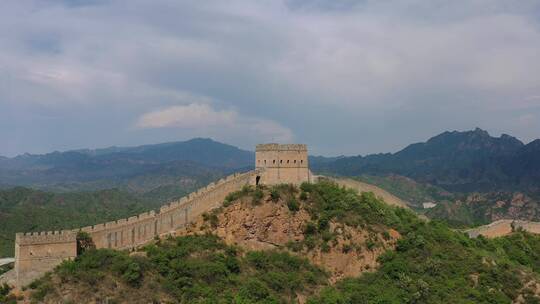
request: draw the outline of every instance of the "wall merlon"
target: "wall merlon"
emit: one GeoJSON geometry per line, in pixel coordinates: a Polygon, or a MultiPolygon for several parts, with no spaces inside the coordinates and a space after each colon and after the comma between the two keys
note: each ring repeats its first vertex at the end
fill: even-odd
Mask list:
{"type": "Polygon", "coordinates": [[[160,209],[160,213],[164,213],[170,210],[170,206],[166,205],[162,206],[160,209]]]}
{"type": "Polygon", "coordinates": [[[80,230],[84,232],[91,232],[95,229],[94,228],[93,226],[87,226],[80,229],[80,230]]]}
{"type": "Polygon", "coordinates": [[[116,221],[109,221],[111,222],[106,222],[105,225],[106,228],[115,228],[117,225],[116,221]]]}
{"type": "Polygon", "coordinates": [[[127,219],[119,219],[118,221],[117,219],[117,224],[119,225],[123,225],[127,223],[127,219]]]}
{"type": "Polygon", "coordinates": [[[76,233],[69,231],[69,233],[61,231],[65,233],[56,233],[56,234],[51,231],[48,232],[34,233],[30,235],[24,234],[26,235],[18,234],[16,236],[16,244],[21,245],[29,245],[40,244],[55,243],[72,242],[76,240],[76,233]]]}
{"type": "Polygon", "coordinates": [[[256,152],[263,151],[307,151],[307,145],[303,144],[285,144],[269,143],[267,144],[260,144],[256,145],[256,152]]]}

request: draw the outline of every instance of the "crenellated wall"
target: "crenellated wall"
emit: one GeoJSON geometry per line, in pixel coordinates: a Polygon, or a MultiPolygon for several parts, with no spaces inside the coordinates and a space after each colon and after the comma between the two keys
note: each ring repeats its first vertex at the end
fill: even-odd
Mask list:
{"type": "Polygon", "coordinates": [[[516,229],[520,228],[531,233],[540,234],[540,222],[534,222],[518,220],[502,219],[504,220],[499,220],[486,225],[470,229],[465,231],[470,237],[475,238],[481,235],[485,237],[498,237],[510,234],[512,232],[516,229]]]}
{"type": "Polygon", "coordinates": [[[168,234],[184,226],[203,213],[220,206],[228,193],[241,189],[246,184],[255,184],[256,177],[263,170],[255,170],[245,173],[237,173],[222,179],[184,197],[161,207],[159,211],[151,211],[127,218],[72,230],[66,230],[58,232],[20,233],[16,234],[15,255],[15,260],[16,285],[21,287],[29,283],[53,268],[64,260],[76,257],[76,232],[83,231],[89,233],[97,248],[129,249],[145,244],[159,235],[168,234]]]}
{"type": "Polygon", "coordinates": [[[61,231],[25,233],[17,233],[15,243],[15,265],[14,270],[18,286],[24,286],[52,269],[66,259],[70,259],[75,258],[77,254],[76,243],[76,232],[66,230],[61,231]]]}

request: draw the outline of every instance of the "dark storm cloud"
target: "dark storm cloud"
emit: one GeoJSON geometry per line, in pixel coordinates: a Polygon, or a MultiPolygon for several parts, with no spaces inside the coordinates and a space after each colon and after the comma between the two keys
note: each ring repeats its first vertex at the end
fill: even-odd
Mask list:
{"type": "Polygon", "coordinates": [[[526,141],[538,137],[540,126],[540,48],[539,5],[537,1],[468,1],[459,3],[446,1],[309,1],[305,0],[267,1],[114,1],[4,1],[0,13],[0,123],[1,154],[11,155],[24,152],[43,152],[55,149],[135,144],[184,139],[196,136],[209,136],[248,148],[260,141],[296,141],[308,143],[315,152],[329,154],[350,154],[391,151],[447,129],[467,129],[479,126],[494,132],[515,134],[526,141]]]}

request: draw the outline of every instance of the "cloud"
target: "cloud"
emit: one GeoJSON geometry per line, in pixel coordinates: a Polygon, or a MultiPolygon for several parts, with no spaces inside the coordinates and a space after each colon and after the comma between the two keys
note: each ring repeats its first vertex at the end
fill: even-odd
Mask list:
{"type": "Polygon", "coordinates": [[[138,121],[137,126],[143,128],[154,128],[171,127],[190,128],[213,127],[229,127],[233,125],[237,119],[237,113],[232,111],[216,111],[208,105],[202,104],[191,104],[183,106],[174,106],[161,110],[154,111],[144,114],[138,121]]]}
{"type": "Polygon", "coordinates": [[[251,138],[250,143],[273,141],[289,143],[294,139],[293,132],[289,129],[272,120],[263,119],[256,117],[246,117],[233,110],[217,110],[208,104],[194,103],[186,105],[179,105],[149,112],[142,115],[137,121],[136,126],[143,129],[167,128],[190,129],[207,136],[216,136],[219,138],[233,138],[239,135],[245,139],[251,138]]]}
{"type": "Polygon", "coordinates": [[[528,97],[540,95],[540,5],[537,0],[507,1],[501,0],[447,1],[393,0],[389,1],[361,0],[208,1],[134,0],[129,2],[96,0],[28,1],[4,0],[0,12],[0,135],[0,141],[13,143],[2,147],[0,154],[45,151],[62,148],[143,143],[158,140],[175,140],[205,133],[249,147],[256,136],[296,140],[310,144],[318,153],[349,154],[392,151],[447,129],[466,129],[481,125],[491,131],[514,134],[528,140],[539,136],[523,125],[509,123],[527,114],[540,117],[539,101],[528,97]],[[57,120],[37,121],[28,117],[58,117],[57,120]],[[498,130],[506,120],[508,129],[498,130]],[[206,119],[193,120],[198,115],[206,119]],[[132,128],[134,120],[139,128],[132,128]]]}

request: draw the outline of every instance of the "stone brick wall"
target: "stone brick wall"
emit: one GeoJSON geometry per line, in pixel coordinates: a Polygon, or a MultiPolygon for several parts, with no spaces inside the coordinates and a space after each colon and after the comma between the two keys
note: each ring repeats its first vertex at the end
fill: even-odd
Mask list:
{"type": "Polygon", "coordinates": [[[302,144],[260,144],[256,146],[256,168],[265,171],[260,177],[260,183],[271,185],[281,183],[286,183],[299,184],[303,182],[309,182],[311,175],[308,166],[308,157],[307,146],[302,144]]]}
{"type": "Polygon", "coordinates": [[[23,286],[28,284],[56,266],[66,259],[71,259],[77,256],[76,243],[76,233],[72,231],[65,231],[22,233],[17,233],[15,244],[15,265],[14,269],[16,278],[16,282],[18,286],[23,286]]]}
{"type": "Polygon", "coordinates": [[[76,257],[76,235],[79,230],[89,233],[97,248],[129,249],[145,244],[157,236],[170,233],[184,226],[203,213],[221,205],[228,193],[241,189],[245,185],[255,183],[256,176],[260,175],[263,170],[255,170],[245,173],[231,175],[207,186],[181,199],[161,207],[159,211],[151,211],[128,218],[72,230],[56,232],[20,233],[16,234],[15,251],[15,263],[16,285],[22,287],[52,269],[64,260],[76,257]]]}
{"type": "Polygon", "coordinates": [[[510,234],[514,229],[520,228],[531,233],[540,234],[540,222],[533,222],[517,220],[499,220],[489,224],[471,229],[466,230],[466,232],[469,236],[474,238],[480,235],[487,237],[498,237],[510,234]]]}

